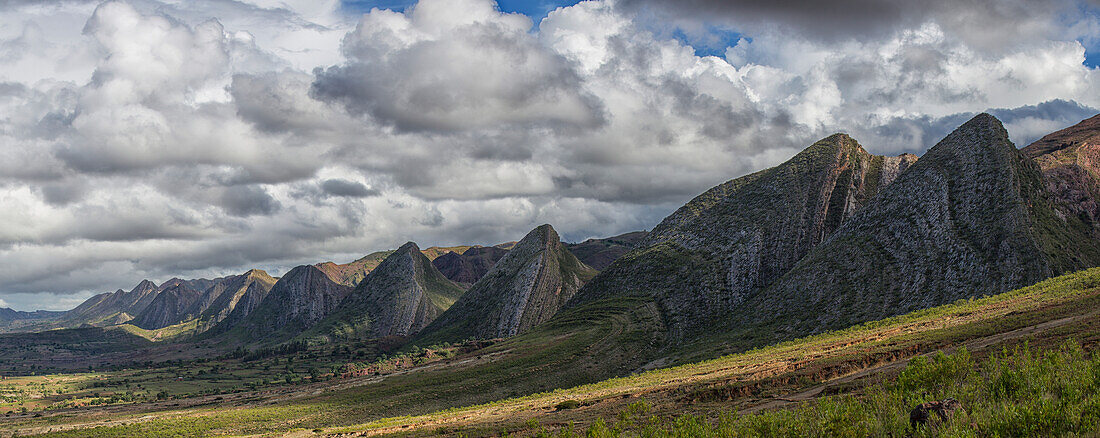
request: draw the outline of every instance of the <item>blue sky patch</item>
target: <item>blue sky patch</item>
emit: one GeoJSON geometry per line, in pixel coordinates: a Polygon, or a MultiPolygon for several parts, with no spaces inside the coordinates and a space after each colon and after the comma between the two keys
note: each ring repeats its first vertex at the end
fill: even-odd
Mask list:
{"type": "MultiPolygon", "coordinates": [[[[529,16],[537,24],[551,11],[559,7],[576,5],[580,0],[498,0],[498,5],[502,11],[512,13],[519,13],[529,16]]],[[[341,3],[345,10],[354,13],[364,13],[369,11],[373,8],[387,9],[402,11],[416,3],[416,0],[346,0],[341,3]]]]}

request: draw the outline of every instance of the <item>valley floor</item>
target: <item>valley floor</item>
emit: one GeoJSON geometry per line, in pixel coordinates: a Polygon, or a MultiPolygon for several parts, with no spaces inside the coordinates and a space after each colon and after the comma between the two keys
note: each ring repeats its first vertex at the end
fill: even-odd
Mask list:
{"type": "Polygon", "coordinates": [[[0,420],[0,436],[199,436],[220,435],[369,436],[380,435],[551,436],[683,435],[887,435],[906,430],[909,410],[917,403],[949,397],[961,399],[969,413],[947,432],[966,436],[972,428],[1003,435],[1027,435],[1014,427],[1041,419],[1066,432],[1095,432],[1090,415],[1100,415],[1100,361],[1088,354],[1100,344],[1100,268],[1048,280],[1033,286],[991,297],[975,299],[706,361],[584,384],[607,370],[585,371],[613,364],[577,352],[610,339],[646,320],[644,306],[627,307],[604,325],[548,339],[504,342],[473,353],[391,373],[222,395],[158,402],[10,416],[0,420]],[[1000,390],[985,383],[1000,379],[1006,382],[1000,390]]]}

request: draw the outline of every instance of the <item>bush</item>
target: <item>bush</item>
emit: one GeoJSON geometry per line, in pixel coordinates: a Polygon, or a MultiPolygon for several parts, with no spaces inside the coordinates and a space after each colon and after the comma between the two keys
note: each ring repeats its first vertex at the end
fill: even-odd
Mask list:
{"type": "Polygon", "coordinates": [[[581,406],[580,402],[576,400],[566,400],[555,405],[556,410],[562,410],[575,409],[581,406]]]}

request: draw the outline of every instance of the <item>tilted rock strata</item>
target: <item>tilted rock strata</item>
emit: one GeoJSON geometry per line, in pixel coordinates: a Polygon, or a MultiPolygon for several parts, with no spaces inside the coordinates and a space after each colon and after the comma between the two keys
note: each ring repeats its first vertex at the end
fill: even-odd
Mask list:
{"type": "Polygon", "coordinates": [[[543,225],[532,231],[520,241],[452,306],[424,330],[420,338],[423,342],[438,341],[453,341],[471,338],[491,338],[513,336],[524,332],[555,315],[558,311],[595,272],[566,250],[555,230],[550,225],[543,225]]]}
{"type": "Polygon", "coordinates": [[[662,221],[635,250],[613,263],[584,288],[570,306],[616,296],[651,296],[657,301],[675,340],[696,332],[734,311],[748,297],[768,286],[785,273],[916,161],[916,156],[883,157],[871,155],[846,134],[836,134],[814,144],[783,164],[726,182],[703,193],[662,221]]]}

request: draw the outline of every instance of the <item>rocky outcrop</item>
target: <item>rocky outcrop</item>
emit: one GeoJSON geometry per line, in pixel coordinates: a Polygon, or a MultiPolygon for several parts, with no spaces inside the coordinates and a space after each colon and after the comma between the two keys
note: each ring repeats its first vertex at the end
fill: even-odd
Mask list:
{"type": "Polygon", "coordinates": [[[595,270],[583,264],[564,247],[556,231],[549,225],[543,225],[528,233],[449,309],[422,331],[416,342],[424,344],[478,338],[482,339],[513,336],[524,332],[555,315],[583,284],[595,274],[595,270]]]}
{"type": "Polygon", "coordinates": [[[646,236],[639,248],[626,254],[609,266],[580,292],[569,306],[576,306],[610,297],[639,296],[655,299],[672,332],[671,339],[679,339],[712,325],[715,320],[727,317],[749,297],[772,284],[872,199],[917,160],[915,156],[884,157],[868,154],[856,141],[844,134],[836,134],[817,142],[783,164],[726,182],[703,193],[665,219],[646,236]]]}
{"type": "Polygon", "coordinates": [[[181,322],[192,320],[197,320],[196,331],[202,332],[215,326],[237,310],[238,306],[244,301],[245,306],[238,316],[242,318],[252,311],[258,303],[270,290],[277,281],[261,269],[252,269],[243,274],[221,278],[205,291],[201,297],[193,303],[181,318],[181,322]]]}
{"type": "Polygon", "coordinates": [[[1072,126],[1048,135],[1022,149],[1022,153],[1036,161],[1044,173],[1046,190],[1053,196],[1060,201],[1059,214],[1077,216],[1094,227],[1094,235],[1100,235],[1100,204],[1100,125],[1100,114],[1072,126]]]}
{"type": "Polygon", "coordinates": [[[606,238],[589,239],[580,243],[566,243],[566,248],[585,264],[597,270],[603,270],[620,257],[638,246],[649,234],[645,231],[636,231],[612,237],[606,238]]]}
{"type": "Polygon", "coordinates": [[[999,121],[986,113],[967,122],[938,143],[829,238],[765,291],[755,294],[732,314],[732,323],[744,332],[768,333],[770,340],[784,339],[904,313],[978,295],[988,295],[1026,286],[1060,273],[1100,264],[1099,242],[1081,231],[1089,229],[1078,218],[1057,216],[1056,204],[1045,190],[1040,168],[1016,149],[999,121]]]}
{"type": "Polygon", "coordinates": [[[447,278],[468,287],[482,278],[509,250],[496,247],[488,247],[474,246],[460,254],[452,251],[435,258],[431,263],[447,278]]]}
{"type": "Polygon", "coordinates": [[[202,295],[202,291],[195,289],[189,281],[170,281],[163,290],[161,290],[148,306],[142,312],[135,316],[131,323],[139,327],[149,330],[163,328],[177,323],[183,320],[188,310],[202,295]]]}
{"type": "MultiPolygon", "coordinates": [[[[275,343],[290,339],[308,329],[331,313],[337,306],[353,289],[348,286],[334,282],[325,272],[313,265],[295,267],[278,280],[258,305],[247,316],[237,317],[234,311],[224,320],[208,332],[207,337],[224,333],[240,340],[275,343]]],[[[255,300],[246,289],[235,310],[243,309],[241,302],[255,300]]]]}
{"type": "Polygon", "coordinates": [[[389,336],[406,336],[418,332],[449,308],[463,293],[463,288],[444,277],[414,243],[408,242],[388,257],[363,280],[355,290],[342,301],[335,311],[303,336],[312,340],[320,339],[379,338],[389,336]]]}

